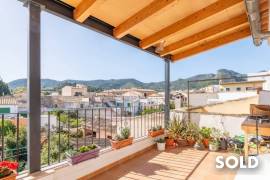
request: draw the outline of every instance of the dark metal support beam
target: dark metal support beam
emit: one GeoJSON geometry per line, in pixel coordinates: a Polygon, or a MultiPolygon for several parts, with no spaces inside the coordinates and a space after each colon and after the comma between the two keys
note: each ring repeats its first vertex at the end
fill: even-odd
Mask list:
{"type": "Polygon", "coordinates": [[[164,115],[165,121],[165,127],[167,128],[169,124],[170,116],[170,60],[166,59],[165,62],[165,117],[164,115]]]}
{"type": "Polygon", "coordinates": [[[28,99],[28,132],[27,130],[28,136],[27,146],[28,148],[28,162],[29,172],[31,173],[35,172],[40,171],[40,166],[41,162],[40,157],[41,148],[40,139],[40,127],[41,103],[41,99],[40,92],[41,94],[40,66],[40,18],[41,10],[40,6],[30,1],[28,3],[29,14],[28,51],[28,99]]]}

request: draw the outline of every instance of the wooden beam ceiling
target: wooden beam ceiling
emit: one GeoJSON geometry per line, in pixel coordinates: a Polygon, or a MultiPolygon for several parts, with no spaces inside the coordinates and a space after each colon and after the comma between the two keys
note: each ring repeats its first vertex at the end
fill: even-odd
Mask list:
{"type": "Polygon", "coordinates": [[[215,14],[233,6],[239,3],[243,3],[243,0],[218,0],[218,1],[186,17],[167,27],[142,40],[140,43],[140,47],[144,49],[145,49],[153,45],[154,45],[162,40],[164,40],[169,36],[185,28],[205,19],[215,14]]]}
{"type": "Polygon", "coordinates": [[[220,33],[224,31],[226,31],[241,25],[246,24],[248,23],[248,19],[246,14],[242,14],[242,15],[236,17],[219,24],[198,33],[185,38],[178,41],[165,47],[163,51],[159,54],[162,56],[166,55],[176,50],[186,46],[202,40],[220,33]]]}
{"type": "Polygon", "coordinates": [[[144,8],[138,12],[116,27],[114,29],[114,35],[116,38],[120,38],[124,36],[129,33],[129,31],[137,25],[145,20],[149,17],[161,10],[167,6],[171,4],[177,0],[154,0],[154,1],[144,8]]]}
{"type": "Polygon", "coordinates": [[[82,0],[80,4],[77,6],[73,12],[73,16],[75,20],[82,23],[83,22],[90,16],[93,10],[93,6],[96,1],[97,0],[82,0]]]}
{"type": "Polygon", "coordinates": [[[195,47],[187,50],[183,52],[176,54],[172,56],[172,60],[174,61],[188,57],[205,51],[224,45],[237,40],[242,39],[250,35],[251,34],[249,26],[247,24],[247,27],[237,32],[232,33],[228,35],[206,42],[195,47]]]}

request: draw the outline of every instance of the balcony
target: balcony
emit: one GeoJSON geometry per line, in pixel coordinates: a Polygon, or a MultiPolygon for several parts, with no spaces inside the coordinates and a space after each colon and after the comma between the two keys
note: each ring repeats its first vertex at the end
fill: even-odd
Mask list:
{"type": "MultiPolygon", "coordinates": [[[[211,152],[206,149],[202,150],[196,150],[191,146],[184,146],[180,145],[174,148],[166,148],[166,151],[161,152],[156,150],[155,138],[148,137],[148,131],[151,127],[164,126],[164,115],[163,106],[145,106],[143,107],[111,108],[77,109],[69,110],[55,110],[42,113],[41,124],[41,146],[42,171],[32,174],[27,174],[28,166],[20,167],[19,179],[31,179],[35,178],[46,179],[118,179],[215,179],[236,179],[241,171],[237,168],[233,170],[228,169],[220,170],[216,169],[215,157],[222,156],[236,155],[237,152],[230,149],[216,152],[211,152]],[[102,148],[99,157],[82,162],[76,165],[72,165],[66,160],[65,152],[69,149],[77,149],[84,145],[88,145],[94,143],[102,148]],[[135,138],[133,144],[118,150],[112,150],[110,144],[110,139],[120,132],[122,127],[129,127],[131,131],[131,136],[135,138]]],[[[1,159],[6,160],[16,160],[26,165],[27,155],[27,148],[20,142],[23,140],[21,135],[24,128],[27,124],[26,118],[22,118],[22,114],[2,114],[1,123],[6,127],[12,127],[6,122],[11,122],[15,128],[14,133],[14,138],[15,145],[12,151],[7,144],[10,140],[10,136],[6,135],[5,131],[1,131],[1,140],[2,144],[1,155],[1,159]]],[[[230,126],[230,122],[233,118],[234,124],[244,121],[247,115],[232,115],[204,113],[190,113],[191,119],[201,125],[207,124],[209,119],[211,119],[209,126],[218,126],[223,123],[224,128],[228,130],[232,136],[239,133],[240,129],[240,124],[235,127],[230,126]]],[[[171,114],[172,117],[179,116],[178,120],[185,121],[188,116],[185,112],[174,110],[171,114]]],[[[270,152],[259,152],[263,154],[270,152]]]]}

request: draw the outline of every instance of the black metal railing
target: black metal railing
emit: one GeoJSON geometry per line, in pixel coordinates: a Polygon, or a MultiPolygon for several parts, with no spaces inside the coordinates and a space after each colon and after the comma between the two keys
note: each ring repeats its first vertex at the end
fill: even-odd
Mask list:
{"type": "MultiPolygon", "coordinates": [[[[159,125],[164,127],[164,105],[148,105],[146,106],[116,107],[106,107],[86,109],[58,109],[42,112],[41,119],[41,160],[42,166],[46,166],[57,163],[65,160],[65,152],[71,149],[79,149],[82,145],[96,144],[102,148],[110,147],[110,139],[119,134],[122,128],[126,127],[130,128],[131,136],[135,139],[141,138],[148,135],[148,129],[159,125]]],[[[1,144],[1,149],[0,156],[1,160],[11,160],[18,161],[20,165],[19,171],[27,169],[26,165],[27,159],[27,137],[26,133],[27,119],[27,114],[18,113],[0,114],[1,120],[0,126],[1,144]]]]}
{"type": "Polygon", "coordinates": [[[22,171],[26,168],[27,156],[27,138],[26,129],[27,119],[26,121],[27,114],[25,113],[9,113],[7,114],[0,114],[1,119],[0,128],[1,142],[0,146],[1,150],[0,157],[1,161],[8,160],[15,161],[19,162],[19,166],[18,171],[22,171]]]}
{"type": "Polygon", "coordinates": [[[95,144],[103,148],[110,147],[110,139],[119,134],[122,128],[126,127],[130,128],[131,136],[136,139],[147,136],[148,129],[159,125],[164,126],[164,114],[163,112],[164,108],[162,104],[157,106],[143,106],[121,107],[108,107],[85,109],[52,110],[54,111],[42,113],[48,118],[42,118],[48,123],[42,123],[44,126],[41,133],[41,138],[45,141],[41,141],[42,147],[41,157],[43,165],[49,165],[53,163],[62,162],[65,158],[65,152],[71,149],[77,150],[82,146],[91,144],[95,144]]]}

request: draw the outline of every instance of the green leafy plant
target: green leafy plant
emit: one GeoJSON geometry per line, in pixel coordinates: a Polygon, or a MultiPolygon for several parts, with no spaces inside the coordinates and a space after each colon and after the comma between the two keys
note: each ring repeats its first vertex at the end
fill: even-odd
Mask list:
{"type": "Polygon", "coordinates": [[[112,139],[119,141],[127,139],[130,137],[130,129],[127,127],[126,127],[122,129],[121,130],[120,134],[118,134],[112,139]]]}
{"type": "Polygon", "coordinates": [[[150,131],[157,131],[162,129],[162,126],[158,125],[160,126],[153,127],[148,130],[150,131]]]}
{"type": "Polygon", "coordinates": [[[174,118],[170,123],[167,129],[168,132],[167,133],[168,138],[176,139],[180,137],[182,130],[182,125],[180,121],[175,117],[174,118]]]}
{"type": "Polygon", "coordinates": [[[183,132],[182,130],[182,136],[186,139],[188,139],[196,141],[201,139],[200,133],[200,129],[198,125],[190,121],[188,121],[187,123],[186,121],[185,127],[183,132]]]}
{"type": "Polygon", "coordinates": [[[211,128],[203,127],[200,129],[200,133],[202,137],[202,138],[209,139],[211,135],[211,128]]]}
{"type": "Polygon", "coordinates": [[[160,138],[154,141],[157,143],[165,143],[165,138],[160,138]]]}
{"type": "Polygon", "coordinates": [[[130,129],[126,127],[122,129],[121,132],[121,137],[125,139],[128,139],[130,135],[130,129]]]}

